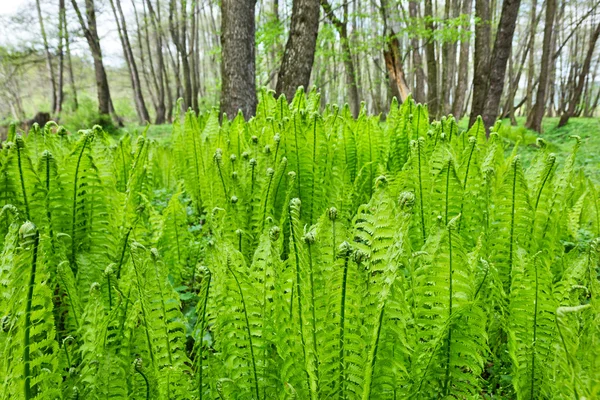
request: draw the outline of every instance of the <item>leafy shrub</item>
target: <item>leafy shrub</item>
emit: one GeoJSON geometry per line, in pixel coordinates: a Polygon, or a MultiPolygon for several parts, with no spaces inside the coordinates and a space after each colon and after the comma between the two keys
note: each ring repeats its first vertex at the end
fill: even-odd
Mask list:
{"type": "Polygon", "coordinates": [[[600,390],[598,266],[600,219],[597,189],[574,165],[580,139],[574,137],[570,156],[561,164],[543,140],[527,169],[516,153],[505,156],[505,142],[493,128],[488,140],[480,119],[467,131],[461,131],[452,117],[430,123],[426,107],[409,100],[400,106],[393,102],[385,127],[364,112],[355,120],[347,108],[328,107],[319,114],[319,94],[299,92],[290,104],[263,92],[256,117],[246,123],[241,115],[220,125],[216,111],[196,117],[192,111],[177,117],[169,145],[127,134],[116,142],[98,127],[70,136],[60,129],[34,127],[28,136],[3,143],[0,159],[2,257],[0,261],[0,372],[3,398],[305,398],[436,398],[441,397],[596,398],[600,390]]]}

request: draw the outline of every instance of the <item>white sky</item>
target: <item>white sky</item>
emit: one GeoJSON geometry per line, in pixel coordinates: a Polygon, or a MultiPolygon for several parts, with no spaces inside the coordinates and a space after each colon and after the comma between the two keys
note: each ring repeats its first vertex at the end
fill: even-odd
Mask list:
{"type": "MultiPolygon", "coordinates": [[[[0,0],[0,45],[4,45],[28,43],[39,43],[41,39],[35,0],[0,0]],[[25,16],[31,23],[22,26],[19,30],[4,21],[17,15],[25,16]],[[26,25],[31,29],[23,29],[26,25]]],[[[98,30],[101,38],[101,44],[105,61],[109,65],[117,66],[123,63],[122,49],[118,37],[112,13],[108,1],[96,0],[98,30]]],[[[45,28],[47,32],[55,31],[57,27],[53,24],[52,14],[56,15],[58,10],[58,0],[41,0],[42,12],[45,17],[45,28]]],[[[85,39],[80,38],[72,46],[73,53],[86,57],[90,57],[85,39]]],[[[65,0],[69,17],[69,32],[78,29],[77,21],[73,16],[72,7],[69,0],[65,0]]],[[[124,13],[128,13],[128,2],[124,3],[124,13]]],[[[78,1],[83,12],[84,5],[82,1],[78,1]]]]}

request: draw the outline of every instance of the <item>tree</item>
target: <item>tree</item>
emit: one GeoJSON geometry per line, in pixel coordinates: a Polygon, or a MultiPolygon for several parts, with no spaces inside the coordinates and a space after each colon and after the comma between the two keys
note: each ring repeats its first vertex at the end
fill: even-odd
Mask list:
{"type": "Polygon", "coordinates": [[[98,110],[101,117],[106,116],[110,114],[115,122],[122,124],[114,109],[110,93],[109,85],[103,61],[102,50],[100,44],[100,40],[97,29],[97,24],[94,0],[85,0],[85,5],[87,24],[84,19],[76,0],[71,0],[74,9],[93,57],[98,101],[98,110]]]}
{"type": "Polygon", "coordinates": [[[290,30],[277,80],[276,91],[278,95],[284,94],[288,100],[292,99],[298,87],[301,86],[308,88],[315,55],[316,42],[318,33],[319,25],[320,4],[318,0],[294,0],[293,5],[290,30]]]}
{"type": "Polygon", "coordinates": [[[484,105],[488,82],[489,70],[489,63],[490,51],[489,46],[491,34],[489,0],[475,0],[475,10],[476,16],[479,20],[475,26],[474,64],[473,83],[473,91],[470,120],[468,125],[473,125],[478,116],[482,114],[484,105]]]}
{"type": "MultiPolygon", "coordinates": [[[[416,35],[412,35],[411,40],[412,56],[412,60],[415,76],[415,85],[413,92],[414,98],[417,103],[421,103],[425,101],[425,76],[420,48],[420,38],[416,35]]],[[[409,15],[411,24],[416,24],[418,16],[417,8],[418,6],[416,0],[412,0],[408,2],[409,15]]]]}
{"type": "Polygon", "coordinates": [[[598,24],[590,37],[587,54],[580,72],[575,90],[572,96],[569,100],[569,104],[568,108],[561,116],[558,126],[561,127],[566,125],[571,116],[575,114],[576,109],[579,104],[583,91],[586,78],[589,72],[591,64],[591,60],[594,52],[596,43],[600,35],[600,24],[598,24]]]}
{"type": "Polygon", "coordinates": [[[549,73],[549,67],[551,59],[552,47],[553,24],[554,22],[556,10],[556,0],[547,0],[545,25],[543,43],[543,51],[540,70],[540,77],[536,97],[536,102],[529,114],[526,126],[528,128],[536,131],[541,132],[541,126],[546,104],[546,95],[549,73]]]}
{"type": "Polygon", "coordinates": [[[122,9],[120,0],[116,0],[117,6],[115,7],[115,0],[110,0],[111,7],[116,21],[119,38],[122,46],[131,82],[139,123],[142,125],[150,121],[143,94],[137,66],[130,42],[125,18],[122,9]]]}
{"type": "Polygon", "coordinates": [[[343,62],[346,70],[346,84],[348,92],[348,99],[351,111],[354,117],[356,117],[360,110],[360,103],[358,90],[356,69],[354,63],[351,51],[347,27],[348,17],[348,6],[346,2],[343,7],[343,20],[341,20],[336,16],[332,7],[328,0],[321,0],[321,5],[327,16],[338,32],[340,36],[342,51],[343,62]]]}
{"type": "MultiPolygon", "coordinates": [[[[178,14],[176,0],[170,0],[169,7],[169,27],[174,45],[182,65],[184,85],[183,99],[185,108],[190,107],[197,108],[197,97],[197,93],[192,93],[192,82],[188,48],[187,47],[187,23],[186,0],[181,1],[180,16],[178,14]],[[196,98],[196,103],[193,99],[194,95],[196,98]]],[[[254,39],[254,26],[251,34],[254,39]]],[[[226,16],[223,16],[223,22],[226,16]]],[[[225,5],[222,6],[225,10],[225,5]]]]}
{"type": "Polygon", "coordinates": [[[507,62],[511,52],[513,36],[521,0],[505,0],[503,3],[491,60],[490,65],[490,71],[482,116],[485,126],[489,127],[493,125],[498,115],[499,107],[504,84],[507,62]]]}
{"type": "Polygon", "coordinates": [[[255,72],[255,0],[222,0],[221,34],[222,56],[221,73],[222,77],[220,107],[221,114],[226,114],[229,118],[234,117],[240,109],[246,118],[254,116],[257,104],[255,72]]]}
{"type": "Polygon", "coordinates": [[[426,43],[427,71],[427,85],[428,89],[427,94],[427,99],[430,117],[434,118],[438,116],[440,101],[438,94],[437,65],[434,37],[435,26],[433,22],[433,9],[431,0],[425,0],[425,27],[427,30],[429,36],[426,43]]]}
{"type": "Polygon", "coordinates": [[[40,28],[42,39],[46,57],[46,60],[50,83],[51,83],[52,113],[57,109],[56,82],[54,68],[52,60],[52,56],[50,50],[47,37],[42,14],[40,0],[36,0],[36,5],[40,28]]]}
{"type": "MultiPolygon", "coordinates": [[[[468,82],[469,55],[470,41],[471,40],[470,33],[470,18],[462,28],[463,32],[460,45],[458,73],[457,80],[457,86],[455,92],[455,96],[452,113],[458,121],[463,115],[468,82]]],[[[461,11],[461,14],[470,16],[472,7],[472,0],[463,0],[461,11]]]]}

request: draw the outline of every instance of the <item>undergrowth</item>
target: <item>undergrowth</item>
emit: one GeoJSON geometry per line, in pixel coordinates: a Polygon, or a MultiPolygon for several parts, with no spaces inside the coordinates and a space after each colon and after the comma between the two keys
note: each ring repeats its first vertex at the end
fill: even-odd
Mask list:
{"type": "Polygon", "coordinates": [[[197,116],[191,111],[177,117],[170,140],[157,142],[144,134],[113,139],[98,126],[71,136],[54,124],[33,127],[26,137],[12,132],[0,151],[0,311],[0,399],[112,398],[157,399],[299,399],[498,398],[597,398],[600,391],[600,307],[598,297],[600,214],[597,189],[574,164],[582,139],[571,137],[569,155],[561,160],[543,139],[526,144],[536,150],[525,166],[518,151],[497,124],[487,138],[481,120],[464,132],[451,117],[430,123],[427,108],[410,100],[401,105],[393,103],[385,126],[363,112],[354,120],[348,108],[327,107],[321,114],[319,94],[299,92],[290,104],[263,91],[256,117],[246,123],[241,115],[220,125],[217,111],[197,116]]]}

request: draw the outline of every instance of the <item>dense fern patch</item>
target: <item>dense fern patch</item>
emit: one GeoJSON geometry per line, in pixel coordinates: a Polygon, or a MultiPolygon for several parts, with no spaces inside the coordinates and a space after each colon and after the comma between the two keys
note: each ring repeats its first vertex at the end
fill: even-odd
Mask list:
{"type": "Polygon", "coordinates": [[[177,117],[169,143],[126,135],[116,141],[97,127],[71,135],[55,125],[35,126],[25,137],[12,132],[0,151],[0,313],[0,397],[4,399],[62,398],[209,399],[313,399],[482,398],[597,398],[600,394],[600,318],[599,289],[600,213],[597,189],[574,165],[580,139],[573,137],[572,154],[560,163],[541,139],[534,160],[525,169],[516,150],[507,158],[499,124],[487,138],[481,122],[462,132],[452,117],[430,123],[427,108],[410,100],[401,105],[393,103],[386,123],[363,113],[355,120],[348,109],[328,107],[321,113],[319,95],[299,92],[290,104],[263,92],[257,116],[247,123],[241,116],[220,125],[217,112],[196,116],[192,111],[177,117]]]}

